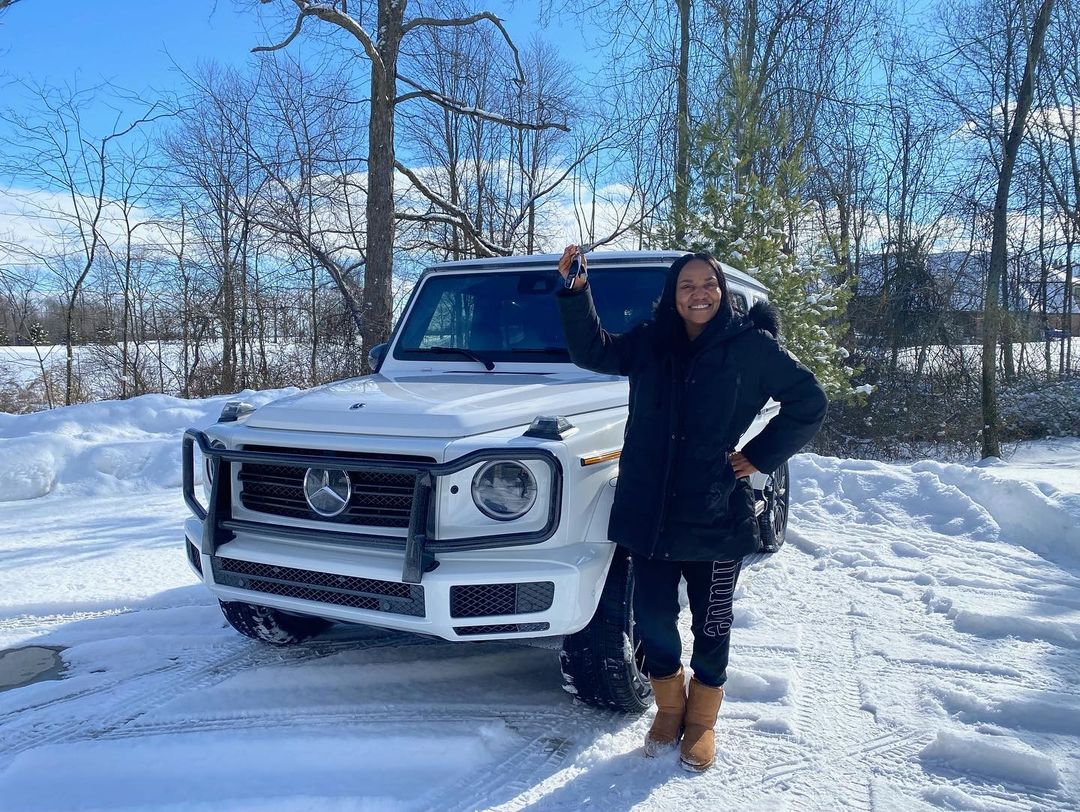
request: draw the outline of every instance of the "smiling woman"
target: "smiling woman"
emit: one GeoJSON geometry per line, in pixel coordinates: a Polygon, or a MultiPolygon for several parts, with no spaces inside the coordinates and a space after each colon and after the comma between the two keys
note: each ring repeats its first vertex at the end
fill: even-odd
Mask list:
{"type": "MultiPolygon", "coordinates": [[[[682,740],[680,761],[689,770],[707,770],[715,760],[714,729],[726,682],[733,594],[744,555],[759,551],[762,544],[750,476],[760,471],[771,474],[813,437],[824,419],[827,399],[812,373],[774,341],[779,328],[775,312],[762,302],[743,315],[734,313],[723,266],[707,252],[682,255],[671,264],[653,318],[616,333],[605,330],[595,309],[586,271],[558,296],[569,353],[576,364],[593,371],[630,377],[630,407],[607,537],[629,552],[633,586],[634,621],[659,711],[645,741],[645,755],[652,756],[682,740]],[[681,660],[678,587],[684,577],[693,618],[693,675],[687,694],[681,660]],[[781,404],[781,413],[738,453],[734,447],[770,397],[781,404]]],[[[568,246],[558,265],[565,279],[578,247],[568,246]]]]}
{"type": "Polygon", "coordinates": [[[726,284],[721,284],[722,275],[718,274],[714,266],[705,259],[694,258],[686,263],[679,273],[676,289],[675,300],[676,313],[684,320],[688,337],[692,340],[697,338],[711,319],[719,313],[722,306],[727,307],[729,299],[726,293],[726,284]]]}

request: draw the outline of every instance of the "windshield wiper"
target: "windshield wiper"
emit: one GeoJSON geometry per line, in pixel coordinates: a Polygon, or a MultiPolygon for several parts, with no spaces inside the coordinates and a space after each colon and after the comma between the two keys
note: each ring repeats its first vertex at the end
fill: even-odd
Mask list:
{"type": "Polygon", "coordinates": [[[471,350],[464,348],[444,346],[431,346],[433,347],[417,348],[414,352],[438,354],[455,354],[464,356],[476,362],[482,364],[489,371],[493,370],[495,366],[494,362],[479,355],[471,350]]]}

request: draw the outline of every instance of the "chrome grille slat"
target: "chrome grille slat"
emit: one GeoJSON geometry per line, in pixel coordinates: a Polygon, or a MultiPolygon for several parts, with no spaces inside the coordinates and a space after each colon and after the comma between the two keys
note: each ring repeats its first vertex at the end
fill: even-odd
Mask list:
{"type": "MultiPolygon", "coordinates": [[[[321,516],[310,509],[303,495],[303,482],[307,468],[274,463],[242,463],[237,475],[241,484],[240,503],[249,510],[273,515],[324,522],[395,528],[408,528],[416,475],[410,472],[403,473],[380,471],[349,471],[352,490],[349,504],[340,515],[330,518],[321,516]]],[[[391,455],[380,456],[360,453],[332,452],[340,456],[381,461],[435,463],[433,458],[391,455]]],[[[250,446],[244,450],[315,455],[331,453],[304,449],[293,449],[250,446]]]]}

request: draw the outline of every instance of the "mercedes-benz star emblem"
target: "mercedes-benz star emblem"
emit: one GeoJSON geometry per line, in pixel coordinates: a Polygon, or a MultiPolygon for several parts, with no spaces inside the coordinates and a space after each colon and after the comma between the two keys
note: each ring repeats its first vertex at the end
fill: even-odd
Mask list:
{"type": "Polygon", "coordinates": [[[329,518],[339,515],[347,506],[351,496],[351,484],[347,471],[311,468],[306,471],[303,483],[303,489],[306,501],[312,510],[321,516],[329,518]]]}

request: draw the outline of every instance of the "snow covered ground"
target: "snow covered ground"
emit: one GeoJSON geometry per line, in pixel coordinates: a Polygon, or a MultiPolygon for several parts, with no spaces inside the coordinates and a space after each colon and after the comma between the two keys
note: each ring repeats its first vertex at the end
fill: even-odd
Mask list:
{"type": "Polygon", "coordinates": [[[63,646],[64,678],[0,692],[0,811],[93,810],[271,810],[624,809],[1019,810],[1080,808],[1080,439],[1025,444],[1010,461],[992,464],[892,464],[801,455],[792,462],[794,508],[787,547],[750,570],[738,590],[728,695],[717,728],[719,760],[710,773],[691,776],[678,768],[676,755],[646,761],[639,748],[652,714],[630,718],[582,707],[563,691],[554,649],[498,643],[458,644],[369,629],[342,627],[303,647],[275,650],[233,633],[186,565],[182,547],[178,439],[180,428],[212,422],[222,403],[149,396],[124,403],[97,403],[0,421],[0,650],[27,644],[63,646]]]}

